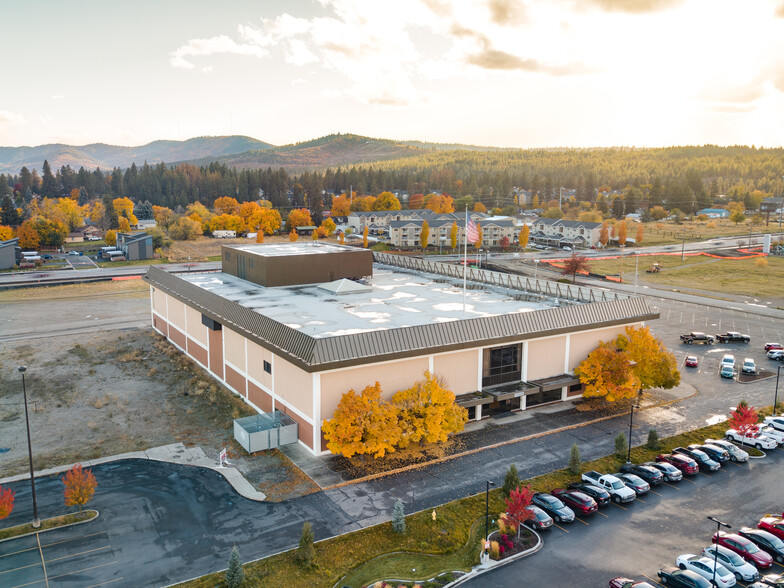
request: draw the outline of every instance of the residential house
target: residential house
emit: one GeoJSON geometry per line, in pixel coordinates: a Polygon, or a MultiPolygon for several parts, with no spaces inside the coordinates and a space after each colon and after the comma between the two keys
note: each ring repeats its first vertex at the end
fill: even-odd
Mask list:
{"type": "Polygon", "coordinates": [[[545,245],[559,247],[583,247],[588,248],[598,246],[601,223],[568,220],[560,219],[538,218],[532,224],[532,230],[529,238],[530,242],[545,245]]]}

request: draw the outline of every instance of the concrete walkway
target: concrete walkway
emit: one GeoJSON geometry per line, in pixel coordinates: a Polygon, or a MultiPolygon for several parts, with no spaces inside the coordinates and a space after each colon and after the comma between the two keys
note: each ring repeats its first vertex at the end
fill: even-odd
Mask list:
{"type": "MultiPolygon", "coordinates": [[[[181,442],[168,445],[156,447],[141,451],[132,452],[79,462],[85,467],[126,459],[142,459],[180,464],[211,469],[221,474],[240,495],[251,500],[262,501],[266,499],[266,495],[253,487],[235,467],[221,467],[216,460],[208,457],[200,447],[185,447],[181,442]]],[[[42,470],[35,472],[37,478],[64,473],[75,465],[71,464],[42,470]]],[[[0,479],[0,485],[26,480],[29,480],[29,473],[25,473],[0,479]]]]}

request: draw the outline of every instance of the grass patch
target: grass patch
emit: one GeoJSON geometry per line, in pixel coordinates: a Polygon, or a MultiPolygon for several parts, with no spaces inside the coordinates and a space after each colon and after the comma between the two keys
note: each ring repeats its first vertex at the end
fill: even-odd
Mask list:
{"type": "Polygon", "coordinates": [[[680,255],[668,255],[640,256],[637,261],[633,255],[625,255],[622,264],[620,258],[607,260],[590,261],[591,271],[608,275],[618,275],[623,273],[624,281],[630,284],[634,279],[636,261],[638,269],[639,278],[650,284],[657,284],[677,287],[692,288],[697,284],[701,290],[759,297],[781,297],[780,285],[784,279],[784,257],[768,257],[766,265],[756,264],[760,257],[753,257],[746,259],[719,259],[703,255],[689,256],[682,260],[680,255]],[[658,273],[646,273],[645,270],[655,263],[659,263],[663,270],[658,273]]]}
{"type": "Polygon", "coordinates": [[[8,539],[25,535],[35,532],[39,532],[65,526],[80,522],[92,520],[97,517],[99,513],[94,510],[87,510],[79,512],[40,520],[42,524],[37,529],[32,526],[32,523],[27,523],[6,528],[0,530],[0,540],[8,539]]]}
{"type": "MultiPolygon", "coordinates": [[[[297,563],[294,550],[266,558],[245,566],[246,580],[250,585],[333,586],[339,582],[348,585],[361,585],[385,578],[426,580],[445,570],[467,570],[478,561],[478,525],[482,524],[486,498],[481,494],[450,502],[436,508],[437,519],[433,522],[430,510],[406,516],[406,534],[401,536],[394,533],[390,522],[322,541],[316,544],[316,565],[308,568],[297,563]]],[[[670,452],[675,447],[704,442],[707,437],[722,438],[728,426],[723,422],[659,440],[662,448],[655,451],[642,446],[632,448],[632,460],[637,463],[654,460],[657,454],[670,452]]],[[[537,491],[548,492],[578,480],[578,476],[561,469],[525,481],[537,491]]],[[[616,472],[626,457],[610,455],[582,464],[582,471],[616,472]]],[[[181,584],[190,588],[204,588],[224,585],[222,573],[215,573],[181,584]]],[[[490,514],[495,519],[504,508],[501,489],[490,491],[490,514]]],[[[772,409],[761,409],[760,415],[770,414],[772,409]]],[[[751,453],[756,451],[752,448],[744,448],[751,453]]],[[[563,463],[569,459],[565,453],[563,463]]]]}
{"type": "Polygon", "coordinates": [[[104,268],[149,265],[155,265],[163,263],[167,263],[165,259],[156,258],[158,259],[152,259],[117,261],[100,261],[96,262],[99,267],[104,268]]]}

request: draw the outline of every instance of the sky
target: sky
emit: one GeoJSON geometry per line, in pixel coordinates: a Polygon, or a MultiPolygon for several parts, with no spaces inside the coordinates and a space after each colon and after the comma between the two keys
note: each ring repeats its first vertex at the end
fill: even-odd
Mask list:
{"type": "Polygon", "coordinates": [[[158,139],[181,139],[209,135],[246,135],[278,146],[335,133],[352,133],[379,138],[506,147],[668,146],[701,144],[775,146],[784,145],[784,0],[242,0],[90,1],[0,0],[0,13],[5,24],[0,61],[0,146],[30,146],[48,143],[140,145],[158,139]]]}

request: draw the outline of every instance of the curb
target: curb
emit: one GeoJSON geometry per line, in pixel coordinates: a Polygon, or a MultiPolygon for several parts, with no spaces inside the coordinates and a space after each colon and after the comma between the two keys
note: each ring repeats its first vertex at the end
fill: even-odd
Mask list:
{"type": "MultiPolygon", "coordinates": [[[[95,520],[100,516],[100,512],[96,509],[90,509],[82,512],[95,512],[96,516],[86,520],[66,524],[45,529],[35,530],[25,534],[3,539],[0,539],[0,543],[11,541],[22,538],[27,537],[41,533],[65,528],[78,525],[89,523],[95,520]]],[[[75,514],[74,512],[69,514],[75,514]]]]}
{"type": "Polygon", "coordinates": [[[454,588],[489,571],[497,569],[515,561],[519,560],[534,554],[541,550],[545,544],[540,534],[533,529],[528,529],[536,536],[538,540],[537,544],[528,550],[521,552],[510,557],[499,561],[490,560],[492,563],[486,564],[482,564],[473,567],[471,572],[469,572],[460,578],[451,583],[444,586],[444,588],[454,588]]]}
{"type": "MultiPolygon", "coordinates": [[[[500,447],[530,440],[591,425],[629,414],[630,411],[597,418],[593,420],[557,428],[526,436],[508,440],[458,453],[422,463],[412,464],[391,470],[370,475],[321,488],[322,491],[332,490],[356,484],[379,479],[388,476],[414,470],[449,461],[500,447]]],[[[694,393],[684,397],[665,401],[638,409],[638,413],[646,410],[670,405],[693,397],[700,393],[695,387],[694,393]]]]}

